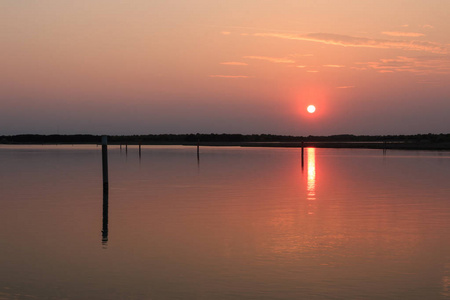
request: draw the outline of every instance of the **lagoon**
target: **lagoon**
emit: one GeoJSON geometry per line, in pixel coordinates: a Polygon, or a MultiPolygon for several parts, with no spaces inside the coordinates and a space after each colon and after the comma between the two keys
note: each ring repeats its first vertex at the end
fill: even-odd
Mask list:
{"type": "Polygon", "coordinates": [[[450,299],[450,152],[350,149],[326,149],[306,148],[303,160],[300,149],[220,147],[201,147],[198,161],[195,147],[171,146],[143,146],[140,158],[136,147],[109,146],[108,235],[102,236],[104,228],[101,147],[89,145],[18,146],[2,145],[0,149],[0,299],[450,299]]]}

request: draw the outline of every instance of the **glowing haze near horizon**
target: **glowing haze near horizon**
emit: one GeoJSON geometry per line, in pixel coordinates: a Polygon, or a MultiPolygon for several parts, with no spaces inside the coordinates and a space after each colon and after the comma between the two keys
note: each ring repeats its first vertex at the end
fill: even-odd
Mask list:
{"type": "Polygon", "coordinates": [[[376,0],[342,0],[338,1],[310,0],[239,0],[217,1],[205,0],[67,1],[53,0],[31,1],[3,0],[0,4],[0,134],[39,133],[145,134],[150,133],[264,133],[297,135],[445,133],[449,133],[450,91],[450,23],[448,19],[450,0],[376,0]],[[312,103],[317,109],[314,114],[307,113],[306,109],[312,103]]]}

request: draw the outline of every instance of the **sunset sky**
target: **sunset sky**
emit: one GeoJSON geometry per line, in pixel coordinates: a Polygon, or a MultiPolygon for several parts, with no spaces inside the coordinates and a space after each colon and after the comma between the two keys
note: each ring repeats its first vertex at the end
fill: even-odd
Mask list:
{"type": "Polygon", "coordinates": [[[60,134],[86,133],[99,134],[199,133],[263,133],[297,135],[450,133],[450,0],[444,0],[195,0],[80,0],[76,1],[54,0],[27,1],[17,0],[2,0],[0,7],[0,135],[25,133],[60,134]],[[318,109],[311,115],[305,110],[311,103],[318,109]]]}

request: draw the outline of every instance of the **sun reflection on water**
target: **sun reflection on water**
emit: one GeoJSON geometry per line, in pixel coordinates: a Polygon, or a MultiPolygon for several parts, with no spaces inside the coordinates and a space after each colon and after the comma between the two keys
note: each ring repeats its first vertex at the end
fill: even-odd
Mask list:
{"type": "Polygon", "coordinates": [[[315,157],[315,148],[307,148],[307,192],[308,192],[307,196],[307,200],[316,200],[316,178],[315,157]]]}

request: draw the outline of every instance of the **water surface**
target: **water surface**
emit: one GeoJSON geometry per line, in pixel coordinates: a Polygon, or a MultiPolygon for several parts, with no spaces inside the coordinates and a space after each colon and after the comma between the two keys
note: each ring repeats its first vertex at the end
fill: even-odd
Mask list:
{"type": "Polygon", "coordinates": [[[108,235],[103,237],[103,197],[100,146],[0,146],[0,299],[450,299],[450,152],[390,151],[354,149],[305,149],[303,163],[300,149],[228,148],[203,147],[198,162],[195,147],[167,146],[143,146],[140,158],[137,147],[109,146],[108,235]]]}

